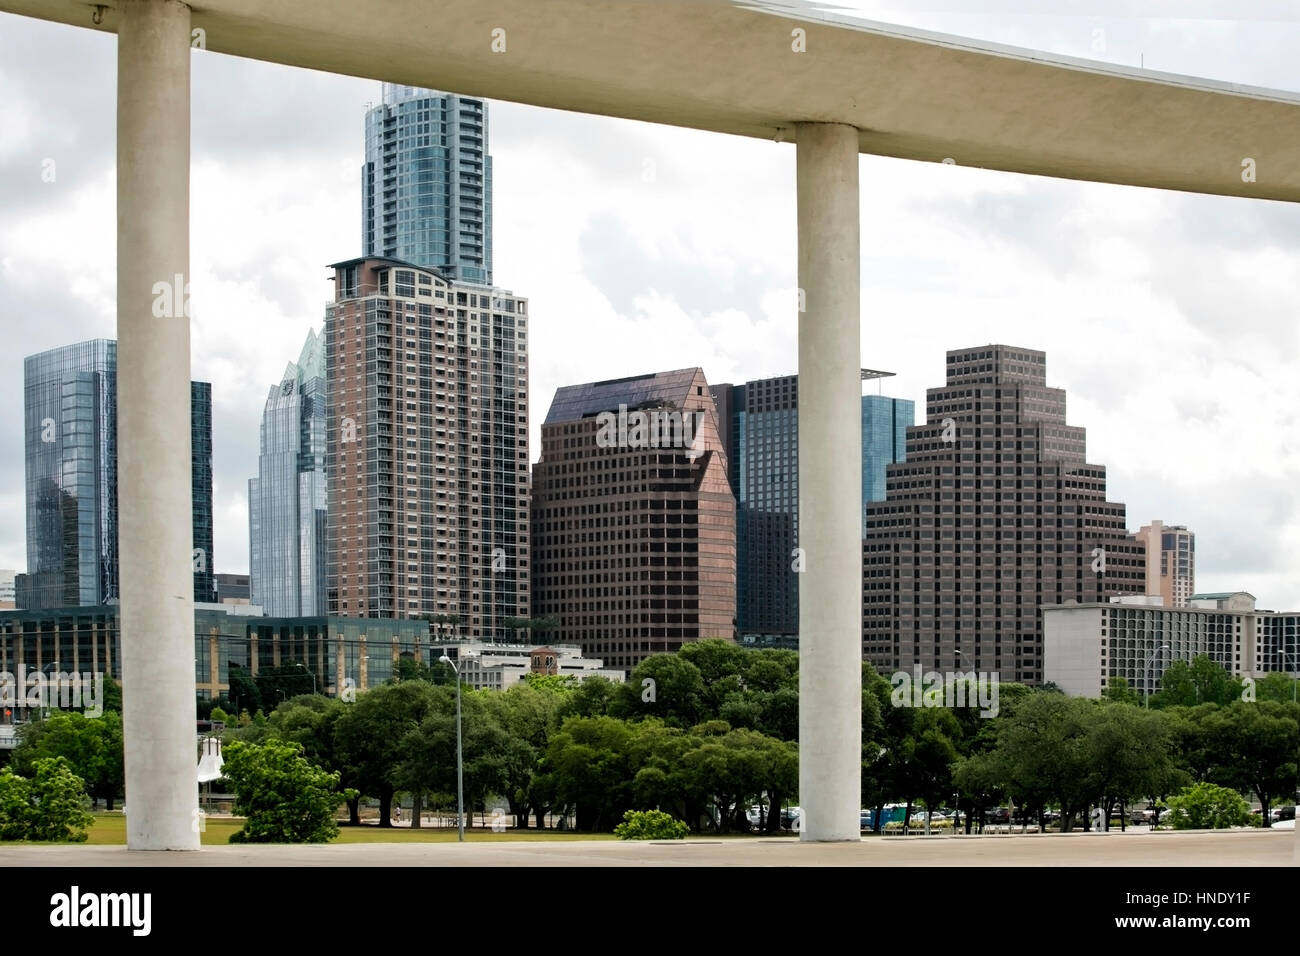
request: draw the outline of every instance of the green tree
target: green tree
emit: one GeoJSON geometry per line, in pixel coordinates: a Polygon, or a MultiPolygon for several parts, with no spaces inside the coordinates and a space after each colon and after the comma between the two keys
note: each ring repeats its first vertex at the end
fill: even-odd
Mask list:
{"type": "MultiPolygon", "coordinates": [[[[1178,766],[1190,776],[1192,782],[1208,781],[1223,763],[1223,756],[1214,737],[1221,722],[1219,715],[1220,708],[1213,704],[1203,704],[1196,707],[1169,707],[1160,711],[1168,715],[1175,760],[1178,766]]],[[[1148,793],[1152,797],[1163,797],[1172,791],[1148,793]]]]}
{"type": "Polygon", "coordinates": [[[1108,679],[1107,688],[1102,697],[1108,701],[1139,706],[1142,704],[1141,696],[1131,688],[1127,679],[1122,676],[1115,676],[1108,679]]]}
{"type": "Polygon", "coordinates": [[[941,805],[952,793],[952,769],[957,760],[957,750],[952,739],[960,733],[958,721],[951,711],[940,708],[924,708],[916,712],[908,734],[902,740],[895,769],[894,784],[906,801],[905,833],[910,826],[912,807],[918,798],[923,801],[927,811],[927,819],[931,816],[935,807],[941,805]]]}
{"type": "Polygon", "coordinates": [[[561,720],[570,716],[587,717],[597,717],[609,714],[614,705],[619,686],[607,678],[596,676],[586,678],[566,696],[559,713],[561,720]]]}
{"type": "Polygon", "coordinates": [[[695,786],[708,795],[713,807],[713,817],[720,832],[730,832],[744,817],[744,811],[751,797],[761,792],[770,777],[767,763],[769,756],[763,744],[767,739],[753,730],[727,730],[719,734],[707,724],[694,729],[700,738],[697,745],[685,754],[684,761],[687,768],[693,775],[695,786]]]}
{"type": "Polygon", "coordinates": [[[32,810],[31,784],[28,779],[15,773],[12,767],[7,766],[0,769],[0,840],[10,841],[26,839],[28,820],[32,810]]]}
{"type": "Polygon", "coordinates": [[[1084,810],[1096,796],[1097,784],[1091,766],[1092,753],[1090,736],[1096,713],[1095,702],[1063,695],[1038,693],[1031,695],[1020,704],[1012,715],[1000,721],[996,759],[1011,798],[1040,812],[1053,799],[1060,808],[1062,831],[1071,831],[1074,815],[1084,810]]]}
{"type": "Polygon", "coordinates": [[[234,812],[246,816],[244,826],[230,837],[233,843],[280,843],[327,842],[339,834],[334,812],[344,798],[339,789],[339,774],[326,772],[302,757],[302,747],[287,741],[271,740],[261,746],[235,740],[225,746],[223,772],[236,796],[234,812]]]}
{"type": "Polygon", "coordinates": [[[303,664],[289,660],[279,665],[260,668],[255,679],[264,712],[274,710],[280,703],[301,696],[313,694],[315,686],[311,672],[303,664]]]}
{"type": "Polygon", "coordinates": [[[107,809],[111,810],[124,785],[124,760],[122,728],[120,713],[106,710],[99,718],[88,718],[77,712],[53,712],[49,718],[25,725],[19,730],[21,744],[15,748],[12,758],[16,771],[29,775],[34,772],[36,761],[51,757],[65,757],[73,773],[83,780],[91,797],[105,800],[107,809]]]}
{"type": "Polygon", "coordinates": [[[954,768],[952,783],[958,794],[958,808],[965,816],[965,829],[969,834],[977,821],[982,821],[985,810],[1002,804],[1006,797],[1005,779],[1002,756],[994,752],[982,752],[960,759],[954,768]]]}
{"type": "Polygon", "coordinates": [[[1280,703],[1293,702],[1296,698],[1296,686],[1300,681],[1291,678],[1286,674],[1278,672],[1271,672],[1256,681],[1256,701],[1274,701],[1280,703]]]}
{"type": "Polygon", "coordinates": [[[273,737],[300,745],[305,758],[323,770],[340,773],[340,786],[353,793],[347,800],[350,825],[359,825],[360,781],[347,757],[339,748],[336,737],[337,725],[351,705],[339,699],[318,695],[307,695],[291,699],[272,712],[263,728],[250,728],[254,733],[241,731],[238,739],[259,744],[273,737]]]}
{"type": "Polygon", "coordinates": [[[455,673],[450,665],[437,660],[428,663],[417,661],[412,657],[401,656],[394,666],[394,675],[388,682],[399,683],[403,681],[418,680],[437,685],[455,685],[455,673]]]}
{"type": "Polygon", "coordinates": [[[1202,782],[1182,791],[1167,802],[1170,810],[1168,820],[1176,830],[1189,829],[1215,829],[1246,825],[1249,820],[1249,806],[1239,793],[1232,789],[1202,782]]]}
{"type": "Polygon", "coordinates": [[[570,717],[551,739],[548,749],[548,785],[553,787],[554,798],[559,805],[575,808],[577,829],[586,831],[611,830],[627,810],[633,808],[632,782],[635,776],[629,757],[629,746],[633,733],[628,723],[611,717],[570,717]]]}
{"type": "Polygon", "coordinates": [[[1293,795],[1298,780],[1297,752],[1300,747],[1300,726],[1285,705],[1269,701],[1252,703],[1238,701],[1221,709],[1212,724],[1210,733],[1216,747],[1223,756],[1223,762],[1215,774],[1217,781],[1241,790],[1252,790],[1260,803],[1266,825],[1270,818],[1270,808],[1274,798],[1287,798],[1293,795]]]}
{"type": "Polygon", "coordinates": [[[562,685],[524,682],[513,686],[501,693],[489,694],[482,699],[487,713],[510,738],[502,766],[505,796],[517,827],[527,828],[532,802],[532,786],[540,755],[546,751],[552,734],[559,728],[561,709],[570,690],[562,685]]]}
{"type": "Polygon", "coordinates": [[[730,697],[743,697],[747,682],[751,652],[729,640],[705,639],[684,644],[676,656],[693,664],[700,675],[702,686],[699,695],[701,710],[699,719],[720,718],[723,705],[730,697]]]}
{"type": "Polygon", "coordinates": [[[574,691],[579,685],[573,675],[541,674],[530,672],[523,675],[522,682],[527,685],[540,689],[545,689],[566,695],[574,691]]]}
{"type": "Polygon", "coordinates": [[[248,669],[232,661],[228,669],[229,697],[235,710],[241,712],[241,722],[243,712],[255,713],[262,708],[262,696],[258,684],[248,669]]]}
{"type": "Polygon", "coordinates": [[[1094,799],[1099,800],[1105,811],[1105,828],[1109,828],[1110,815],[1118,803],[1124,820],[1124,808],[1130,798],[1164,793],[1187,781],[1187,775],[1175,768],[1172,720],[1165,712],[1148,710],[1127,704],[1102,706],[1093,714],[1088,741],[1090,767],[1093,778],[1094,799]]]}
{"type": "Polygon", "coordinates": [[[83,780],[74,774],[67,758],[59,756],[36,759],[33,764],[34,773],[30,779],[17,775],[8,766],[0,770],[0,838],[52,842],[84,842],[87,838],[86,830],[93,822],[83,780]]]}
{"type": "Polygon", "coordinates": [[[692,662],[675,654],[657,654],[646,658],[634,669],[628,683],[619,686],[611,712],[616,716],[632,719],[655,717],[674,727],[689,728],[705,718],[705,684],[699,668],[692,662]]]}
{"type": "Polygon", "coordinates": [[[435,687],[421,680],[380,685],[358,695],[356,701],[348,705],[335,724],[334,737],[339,763],[346,768],[343,775],[360,793],[377,797],[380,802],[380,827],[391,827],[392,800],[396,790],[392,777],[399,763],[407,757],[408,733],[419,726],[436,703],[435,687]]]}
{"type": "Polygon", "coordinates": [[[689,834],[689,828],[684,822],[675,819],[670,815],[659,810],[641,811],[628,810],[625,814],[622,822],[615,827],[614,833],[621,840],[656,840],[683,839],[689,834]]]}
{"type": "Polygon", "coordinates": [[[1172,661],[1164,671],[1160,683],[1160,690],[1151,696],[1150,705],[1157,708],[1176,706],[1192,707],[1198,704],[1197,688],[1193,681],[1191,667],[1187,662],[1180,659],[1172,661]]]}
{"type": "Polygon", "coordinates": [[[1241,699],[1242,685],[1240,678],[1233,677],[1225,668],[1206,655],[1196,655],[1190,664],[1190,676],[1198,703],[1214,703],[1225,705],[1241,699]]]}
{"type": "Polygon", "coordinates": [[[629,725],[632,734],[628,747],[629,766],[635,771],[631,787],[633,804],[636,808],[646,810],[664,810],[683,820],[697,823],[704,817],[709,795],[701,790],[692,771],[686,764],[685,755],[700,744],[700,738],[674,727],[668,727],[655,717],[629,725]]]}

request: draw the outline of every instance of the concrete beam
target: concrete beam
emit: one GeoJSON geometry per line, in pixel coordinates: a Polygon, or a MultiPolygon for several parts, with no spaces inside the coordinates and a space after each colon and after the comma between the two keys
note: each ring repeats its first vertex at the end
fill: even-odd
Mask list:
{"type": "MultiPolygon", "coordinates": [[[[206,0],[193,15],[205,49],[285,64],[548,107],[763,138],[792,137],[791,118],[855,126],[861,152],[1048,176],[1300,202],[1300,95],[1054,55],[834,15],[808,4],[778,0],[409,0],[206,0]],[[1242,162],[1250,159],[1255,171],[1244,180],[1242,162]]],[[[99,26],[91,22],[93,5],[85,0],[0,0],[0,10],[112,31],[120,24],[120,3],[107,3],[99,26]]]]}

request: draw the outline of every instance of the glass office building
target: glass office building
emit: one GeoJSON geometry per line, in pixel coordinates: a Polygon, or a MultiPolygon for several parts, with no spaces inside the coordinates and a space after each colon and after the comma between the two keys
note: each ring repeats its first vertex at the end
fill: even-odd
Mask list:
{"type": "Polygon", "coordinates": [[[862,494],[865,532],[865,505],[869,502],[883,501],[886,497],[886,465],[906,461],[906,446],[907,428],[914,424],[914,401],[878,395],[869,395],[862,398],[862,494]]]}
{"type": "Polygon", "coordinates": [[[387,83],[383,87],[383,102],[369,110],[366,117],[366,159],[362,171],[362,250],[365,257],[386,257],[433,269],[453,281],[487,285],[492,283],[492,161],[488,151],[488,108],[482,99],[387,83]]]}
{"type": "Polygon", "coordinates": [[[249,480],[250,600],[273,616],[324,615],[327,611],[327,563],[326,540],[327,489],[325,472],[327,403],[325,369],[325,338],[311,331],[296,363],[289,364],[280,383],[269,390],[261,425],[258,476],[249,480]]]}
{"type": "MultiPolygon", "coordinates": [[[[20,608],[48,608],[104,605],[118,600],[116,394],[116,342],[100,338],[29,356],[24,361],[24,427],[26,516],[28,569],[15,580],[16,602],[20,608]]],[[[210,384],[192,383],[192,435],[193,517],[195,601],[212,601],[212,484],[210,384]]]]}
{"type": "MultiPolygon", "coordinates": [[[[712,388],[728,458],[728,476],[737,501],[737,628],[742,638],[789,647],[799,628],[797,560],[798,534],[798,376],[782,376],[738,385],[720,385],[712,388]]],[[[907,427],[913,424],[914,402],[877,395],[862,397],[862,495],[864,515],[867,502],[885,499],[885,465],[905,460],[907,427]]],[[[886,374],[863,369],[863,380],[886,374]]]]}
{"type": "MultiPolygon", "coordinates": [[[[196,696],[207,700],[230,692],[230,674],[254,679],[270,669],[301,666],[320,693],[335,696],[348,687],[360,692],[393,678],[401,658],[429,662],[435,659],[442,639],[434,640],[425,621],[401,619],[355,619],[320,616],[285,618],[259,616],[233,606],[196,605],[193,619],[196,696]]],[[[88,606],[55,609],[0,611],[0,670],[22,677],[30,686],[32,672],[94,674],[122,683],[122,670],[118,607],[88,606]]],[[[11,713],[0,716],[0,723],[20,722],[33,716],[21,700],[11,713]]],[[[279,701],[264,701],[268,711],[279,701]]]]}

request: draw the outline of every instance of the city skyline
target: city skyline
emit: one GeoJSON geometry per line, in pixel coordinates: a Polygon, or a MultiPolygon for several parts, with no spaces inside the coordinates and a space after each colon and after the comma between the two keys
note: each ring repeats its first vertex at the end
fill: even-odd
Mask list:
{"type": "MultiPolygon", "coordinates": [[[[1298,350],[1283,307],[1295,277],[1299,230],[1286,207],[933,167],[864,156],[864,365],[898,370],[892,394],[917,401],[942,370],[943,349],[997,341],[1023,342],[1052,356],[1052,384],[1070,392],[1073,418],[1089,428],[1091,456],[1108,464],[1111,494],[1128,505],[1130,532],[1155,518],[1189,526],[1199,535],[1198,589],[1252,591],[1267,608],[1300,606],[1295,495],[1295,386],[1283,372],[1298,350]]],[[[792,151],[780,147],[493,103],[498,215],[495,271],[529,296],[537,321],[531,398],[545,404],[559,385],[699,364],[711,382],[793,373],[793,330],[792,151]]],[[[321,313],[324,265],[355,249],[360,123],[379,85],[195,53],[195,378],[214,381],[218,571],[241,571],[247,516],[244,480],[256,471],[256,425],[266,390],[321,313]],[[268,97],[233,123],[224,96],[244,97],[254,87],[268,97]],[[303,102],[302,123],[276,132],[283,103],[303,102]]],[[[113,69],[109,39],[60,30],[60,44],[33,42],[54,26],[0,17],[0,47],[15,97],[4,108],[15,136],[0,151],[9,216],[0,233],[0,279],[9,327],[30,352],[114,333],[112,293],[112,91],[86,90],[55,75],[71,61],[113,69]],[[41,183],[41,159],[58,160],[58,180],[41,183]],[[33,117],[70,115],[45,131],[33,117]]],[[[1131,22],[1089,18],[973,18],[936,15],[918,24],[1087,57],[1130,61],[1140,43],[1148,66],[1290,89],[1297,85],[1282,50],[1295,25],[1131,22]],[[1094,29],[1105,30],[1107,50],[1093,50],[1094,29]]],[[[0,566],[24,567],[20,464],[10,455],[0,468],[0,566]]],[[[10,441],[21,400],[13,358],[0,368],[10,441]]]]}

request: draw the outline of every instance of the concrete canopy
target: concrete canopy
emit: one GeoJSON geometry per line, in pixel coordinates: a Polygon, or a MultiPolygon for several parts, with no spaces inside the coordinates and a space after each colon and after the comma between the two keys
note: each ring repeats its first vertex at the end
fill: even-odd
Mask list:
{"type": "MultiPolygon", "coordinates": [[[[903,28],[835,17],[803,4],[758,0],[327,0],[202,0],[193,4],[193,26],[204,30],[206,49],[250,58],[521,103],[769,139],[793,140],[795,122],[838,123],[858,128],[860,152],[1065,178],[1300,202],[1300,95],[1060,57],[903,28]],[[1255,162],[1255,182],[1242,181],[1245,159],[1255,162]],[[794,52],[796,29],[803,30],[806,52],[794,52]]],[[[0,0],[0,10],[92,28],[94,5],[81,0],[0,0]]],[[[114,0],[105,0],[99,29],[114,33],[118,20],[114,0]]]]}

